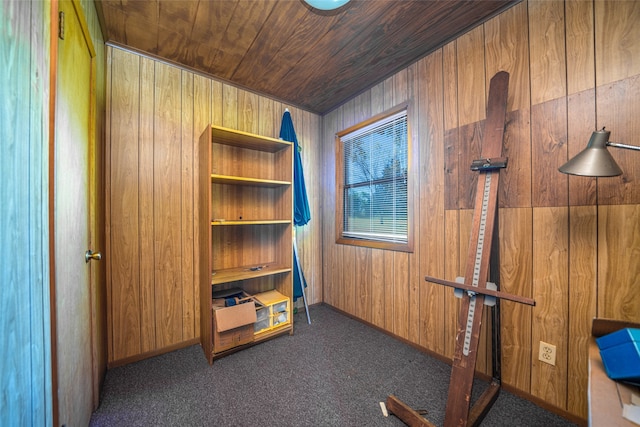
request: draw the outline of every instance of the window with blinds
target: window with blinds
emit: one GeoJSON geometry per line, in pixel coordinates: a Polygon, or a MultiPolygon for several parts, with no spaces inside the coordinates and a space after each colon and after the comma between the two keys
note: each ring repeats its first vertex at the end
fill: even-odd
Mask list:
{"type": "Polygon", "coordinates": [[[409,162],[409,143],[406,108],[339,135],[342,155],[342,222],[341,238],[346,239],[355,239],[396,244],[407,244],[409,240],[408,176],[409,162]]]}

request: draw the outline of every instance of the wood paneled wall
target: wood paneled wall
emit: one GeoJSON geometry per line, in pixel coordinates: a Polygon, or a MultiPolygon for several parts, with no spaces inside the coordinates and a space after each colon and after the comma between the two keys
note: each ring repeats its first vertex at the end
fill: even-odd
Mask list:
{"type": "MultiPolygon", "coordinates": [[[[640,234],[640,155],[627,150],[611,150],[625,172],[621,177],[602,179],[570,177],[557,172],[557,167],[584,147],[593,130],[606,126],[615,141],[639,145],[636,119],[640,109],[640,3],[628,1],[524,1],[465,34],[322,117],[290,106],[300,144],[312,214],[311,224],[297,230],[297,239],[310,303],[326,303],[444,357],[452,357],[458,302],[447,288],[424,282],[424,275],[453,279],[463,273],[471,224],[475,176],[467,168],[481,147],[489,80],[500,69],[511,73],[504,150],[510,161],[501,181],[500,208],[501,288],[509,292],[537,299],[534,308],[502,302],[502,376],[505,385],[579,417],[587,417],[587,349],[591,318],[597,316],[640,321],[640,298],[634,283],[640,275],[640,266],[634,260],[640,234]],[[412,102],[410,125],[419,168],[414,173],[415,251],[408,253],[335,245],[335,196],[334,133],[403,102],[412,102]],[[536,359],[540,339],[558,346],[557,366],[542,364],[536,359]]],[[[109,362],[113,365],[197,341],[199,331],[198,303],[194,277],[199,259],[194,240],[197,209],[195,142],[208,122],[277,138],[284,103],[118,48],[107,47],[107,162],[108,326],[109,362]]],[[[485,344],[477,367],[487,373],[490,349],[485,344]]]]}
{"type": "Polygon", "coordinates": [[[200,257],[197,251],[197,150],[195,144],[209,123],[277,138],[285,107],[290,110],[300,145],[311,211],[311,222],[296,232],[302,266],[309,286],[307,294],[310,303],[322,302],[320,183],[320,116],[165,63],[117,48],[107,47],[107,193],[106,197],[107,274],[108,361],[112,366],[197,342],[199,335],[199,293],[196,279],[200,257]]]}
{"type": "MultiPolygon", "coordinates": [[[[534,308],[506,301],[502,303],[502,379],[508,387],[539,399],[556,408],[582,418],[587,418],[587,345],[593,316],[640,321],[640,298],[637,285],[640,267],[636,260],[640,241],[640,155],[630,150],[610,150],[625,172],[621,177],[601,179],[567,176],[556,169],[585,146],[593,130],[607,126],[613,141],[639,145],[640,92],[640,3],[630,1],[530,0],[518,4],[377,85],[323,117],[323,266],[324,302],[446,358],[452,357],[458,303],[450,290],[424,281],[425,274],[452,280],[463,273],[471,224],[475,178],[469,163],[480,154],[489,81],[501,69],[511,73],[504,150],[510,161],[501,181],[499,223],[501,289],[537,300],[534,308]],[[412,173],[415,180],[415,251],[409,254],[334,244],[335,133],[403,101],[413,105],[410,127],[420,167],[412,173]],[[537,361],[540,340],[557,346],[557,366],[551,366],[537,361]]],[[[478,369],[488,373],[489,347],[485,345],[478,362],[478,369]]]]}
{"type": "Polygon", "coordinates": [[[0,8],[0,55],[3,59],[0,69],[0,152],[0,283],[0,347],[2,351],[0,362],[0,425],[51,425],[53,398],[51,359],[51,329],[49,249],[49,94],[51,6],[48,2],[14,2],[3,2],[0,8]]]}

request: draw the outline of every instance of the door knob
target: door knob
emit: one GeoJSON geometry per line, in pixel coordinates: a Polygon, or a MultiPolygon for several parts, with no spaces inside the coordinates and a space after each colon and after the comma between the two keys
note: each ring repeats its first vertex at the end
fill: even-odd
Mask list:
{"type": "Polygon", "coordinates": [[[91,259],[98,260],[98,261],[101,260],[101,253],[99,252],[94,253],[90,250],[87,250],[85,254],[85,260],[87,264],[91,259]]]}

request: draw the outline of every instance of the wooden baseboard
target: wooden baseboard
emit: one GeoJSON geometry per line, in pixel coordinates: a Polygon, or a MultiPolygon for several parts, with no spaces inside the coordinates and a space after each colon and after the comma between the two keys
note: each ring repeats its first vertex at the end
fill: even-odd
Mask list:
{"type": "Polygon", "coordinates": [[[171,345],[163,348],[140,354],[126,358],[108,362],[107,368],[110,369],[132,363],[163,354],[180,349],[188,347],[193,345],[200,344],[200,337],[196,337],[196,338],[171,345]]]}

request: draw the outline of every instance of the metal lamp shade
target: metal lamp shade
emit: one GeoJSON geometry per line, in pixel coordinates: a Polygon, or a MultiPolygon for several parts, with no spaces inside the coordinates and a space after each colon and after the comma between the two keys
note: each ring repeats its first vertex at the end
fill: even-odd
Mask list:
{"type": "Polygon", "coordinates": [[[593,132],[586,148],[558,169],[560,172],[573,175],[597,177],[609,177],[621,175],[622,171],[607,149],[610,131],[602,130],[593,132]]]}

